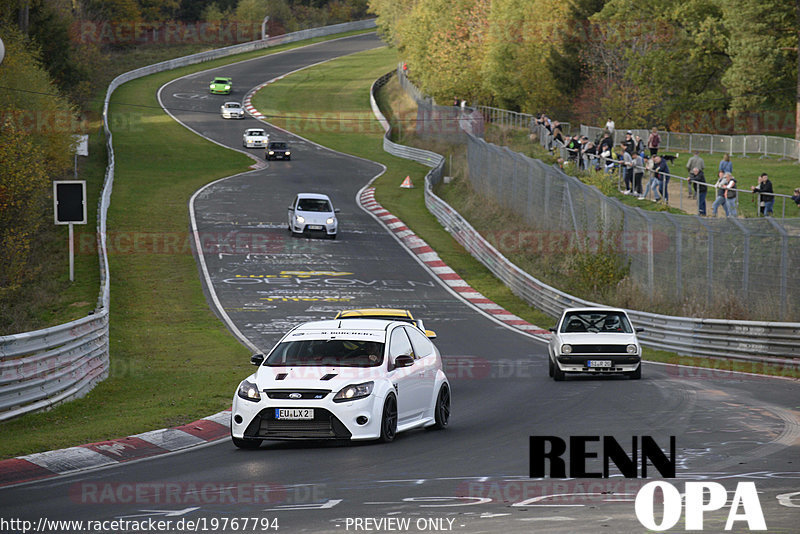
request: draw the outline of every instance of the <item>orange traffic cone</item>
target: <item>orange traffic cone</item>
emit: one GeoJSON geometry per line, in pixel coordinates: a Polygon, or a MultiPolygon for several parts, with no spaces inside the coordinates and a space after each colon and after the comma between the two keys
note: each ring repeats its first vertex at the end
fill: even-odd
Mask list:
{"type": "Polygon", "coordinates": [[[414,188],[414,186],[410,178],[410,176],[407,176],[402,183],[400,187],[403,188],[414,188]]]}

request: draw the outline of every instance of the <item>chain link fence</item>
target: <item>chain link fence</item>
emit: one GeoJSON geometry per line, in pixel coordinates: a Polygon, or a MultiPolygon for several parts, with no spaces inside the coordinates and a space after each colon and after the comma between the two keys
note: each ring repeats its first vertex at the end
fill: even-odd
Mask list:
{"type": "MultiPolygon", "coordinates": [[[[800,219],[748,218],[714,219],[644,210],[623,204],[553,166],[490,143],[471,133],[455,134],[456,129],[468,116],[474,131],[481,118],[496,120],[498,115],[487,114],[487,108],[459,110],[454,107],[435,105],[431,99],[424,98],[418,102],[421,117],[450,117],[444,124],[448,141],[459,139],[466,143],[469,181],[476,191],[522,218],[532,230],[560,235],[571,234],[576,244],[600,237],[619,245],[618,249],[630,266],[630,280],[653,298],[663,301],[696,303],[699,308],[712,309],[736,302],[758,316],[784,321],[800,319],[800,219]]],[[[705,143],[709,147],[719,136],[691,136],[680,134],[670,137],[672,143],[705,143]]],[[[763,147],[767,142],[765,136],[748,136],[744,141],[763,147]]],[[[521,124],[524,120],[509,111],[503,120],[521,124]]],[[[398,68],[398,75],[403,87],[413,86],[398,68]]],[[[432,127],[423,125],[421,133],[432,136],[438,134],[432,127]]]]}

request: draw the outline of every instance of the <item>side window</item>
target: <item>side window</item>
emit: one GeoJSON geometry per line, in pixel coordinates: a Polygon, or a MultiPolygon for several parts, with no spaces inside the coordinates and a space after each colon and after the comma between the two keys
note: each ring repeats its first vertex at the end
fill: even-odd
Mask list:
{"type": "Polygon", "coordinates": [[[395,328],[390,337],[389,354],[392,362],[397,356],[404,355],[409,355],[414,356],[413,350],[410,342],[403,328],[395,328]]]}
{"type": "Polygon", "coordinates": [[[423,358],[434,354],[435,351],[433,346],[426,336],[416,329],[406,327],[405,329],[410,338],[417,358],[423,358]]]}

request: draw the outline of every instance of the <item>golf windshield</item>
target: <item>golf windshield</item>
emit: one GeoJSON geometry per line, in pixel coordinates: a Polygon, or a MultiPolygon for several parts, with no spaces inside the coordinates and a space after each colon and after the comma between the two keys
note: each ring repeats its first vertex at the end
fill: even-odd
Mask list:
{"type": "Polygon", "coordinates": [[[362,340],[320,339],[281,342],[271,353],[263,365],[270,366],[325,366],[348,367],[375,367],[381,365],[383,359],[384,343],[362,340]]]}
{"type": "Polygon", "coordinates": [[[633,329],[626,315],[622,313],[613,311],[607,312],[593,311],[567,313],[561,325],[561,333],[579,333],[583,332],[602,333],[632,333],[633,329]]]}

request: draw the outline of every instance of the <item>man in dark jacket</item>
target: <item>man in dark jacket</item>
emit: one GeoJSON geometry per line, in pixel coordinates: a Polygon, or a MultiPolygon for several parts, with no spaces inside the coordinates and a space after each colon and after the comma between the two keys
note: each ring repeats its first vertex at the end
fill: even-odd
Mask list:
{"type": "Polygon", "coordinates": [[[757,186],[751,186],[751,190],[755,193],[759,193],[759,211],[762,216],[772,216],[774,203],[773,186],[766,173],[762,173],[759,177],[757,186]]]}
{"type": "Polygon", "coordinates": [[[667,204],[669,199],[668,190],[668,184],[670,177],[669,172],[670,172],[666,162],[661,156],[656,155],[654,158],[654,174],[659,181],[660,192],[667,204]]]}
{"type": "Polygon", "coordinates": [[[692,184],[692,188],[695,188],[697,193],[698,207],[698,213],[701,217],[706,215],[706,200],[707,186],[705,184],[704,172],[696,166],[690,172],[689,178],[692,184]]]}

